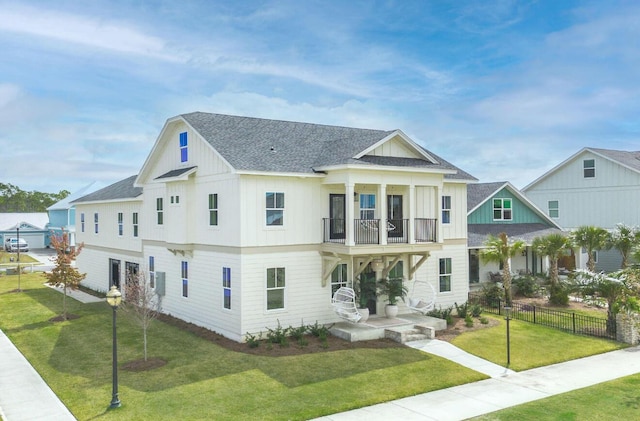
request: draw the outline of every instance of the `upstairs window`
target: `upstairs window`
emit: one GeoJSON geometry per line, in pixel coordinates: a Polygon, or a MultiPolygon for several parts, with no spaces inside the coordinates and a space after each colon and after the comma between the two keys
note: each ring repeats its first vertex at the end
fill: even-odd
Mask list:
{"type": "Polygon", "coordinates": [[[595,159],[585,159],[583,162],[583,174],[584,178],[594,178],[595,176],[595,159]]]}
{"type": "Polygon", "coordinates": [[[208,197],[209,220],[209,226],[218,226],[218,199],[217,194],[209,194],[208,197]]]}
{"type": "Polygon", "coordinates": [[[266,192],[266,226],[282,226],[283,224],[284,210],[285,204],[284,200],[285,196],[283,192],[266,192]]]}
{"type": "Polygon", "coordinates": [[[508,198],[497,198],[493,200],[493,221],[508,221],[512,220],[512,199],[508,198]]]}
{"type": "Polygon", "coordinates": [[[376,198],[375,194],[360,194],[360,219],[365,220],[372,220],[375,218],[376,198]]]}
{"type": "Polygon", "coordinates": [[[133,233],[133,237],[138,237],[138,230],[139,226],[138,219],[138,213],[136,212],[135,211],[132,215],[132,221],[133,233]]]}
{"type": "Polygon", "coordinates": [[[119,212],[117,215],[118,231],[118,235],[121,236],[123,235],[123,213],[119,212]]]}
{"type": "Polygon", "coordinates": [[[223,305],[225,309],[231,309],[231,269],[227,267],[222,267],[222,274],[223,296],[223,305]]]}
{"type": "Polygon", "coordinates": [[[80,214],[81,228],[81,232],[85,232],[85,214],[83,213],[80,214]]]}
{"type": "Polygon", "coordinates": [[[440,292],[451,292],[452,260],[451,258],[440,258],[439,261],[439,288],[440,292]]]}
{"type": "Polygon", "coordinates": [[[94,232],[97,234],[99,231],[99,227],[98,220],[99,222],[99,217],[98,213],[94,213],[94,232]]]}
{"type": "Polygon", "coordinates": [[[266,290],[267,294],[267,310],[284,309],[285,275],[285,268],[280,267],[278,268],[267,268],[267,286],[266,290]]]}
{"type": "Polygon", "coordinates": [[[548,201],[548,213],[551,218],[559,218],[559,201],[555,200],[551,200],[553,201],[548,201]]]}
{"type": "Polygon", "coordinates": [[[157,198],[156,200],[157,220],[157,224],[159,225],[163,225],[163,198],[157,198]]]}
{"type": "Polygon", "coordinates": [[[180,152],[181,162],[187,162],[188,160],[188,145],[187,132],[184,132],[180,133],[179,138],[180,152]]]}
{"type": "Polygon", "coordinates": [[[448,224],[450,223],[451,211],[451,196],[442,196],[442,223],[444,224],[448,224]]]}

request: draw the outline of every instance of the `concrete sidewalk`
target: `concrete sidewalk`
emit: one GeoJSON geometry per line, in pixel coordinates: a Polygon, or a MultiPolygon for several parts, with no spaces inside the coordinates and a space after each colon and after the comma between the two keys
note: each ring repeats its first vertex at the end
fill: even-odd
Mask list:
{"type": "MultiPolygon", "coordinates": [[[[633,347],[562,363],[538,368],[516,373],[512,372],[482,381],[440,390],[319,418],[324,421],[345,421],[366,419],[370,421],[396,419],[409,420],[458,421],[559,394],[634,374],[640,373],[640,347],[633,347]]],[[[460,356],[455,350],[450,349],[452,358],[465,359],[464,355],[460,356]]],[[[430,347],[438,347],[439,345],[422,344],[422,349],[428,352],[430,347]]],[[[482,362],[469,360],[471,368],[476,367],[482,362]]],[[[446,358],[447,351],[442,348],[438,352],[446,358]]],[[[490,374],[496,367],[486,369],[490,374]]]]}

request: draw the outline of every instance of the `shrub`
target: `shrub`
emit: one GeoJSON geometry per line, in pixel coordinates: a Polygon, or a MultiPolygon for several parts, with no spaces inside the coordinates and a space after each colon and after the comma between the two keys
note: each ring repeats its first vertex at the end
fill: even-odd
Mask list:
{"type": "Polygon", "coordinates": [[[518,295],[526,297],[534,297],[539,296],[540,292],[540,288],[539,284],[534,276],[530,275],[525,275],[514,278],[512,282],[515,287],[517,291],[518,295]]]}
{"type": "Polygon", "coordinates": [[[316,321],[314,325],[309,325],[308,328],[308,332],[312,335],[321,339],[326,339],[328,336],[330,327],[327,327],[323,325],[319,325],[317,321],[316,321]]]}
{"type": "Polygon", "coordinates": [[[500,287],[494,284],[489,285],[483,285],[481,296],[483,301],[489,306],[493,308],[498,308],[500,303],[504,298],[504,290],[500,287]]]}
{"type": "Polygon", "coordinates": [[[472,316],[469,314],[467,314],[465,318],[465,323],[466,327],[473,327],[474,323],[472,316]]]}
{"type": "Polygon", "coordinates": [[[426,314],[428,316],[442,319],[447,320],[451,319],[451,314],[453,310],[453,306],[443,309],[440,306],[437,310],[435,308],[426,314]]]}
{"type": "Polygon", "coordinates": [[[470,311],[472,316],[476,318],[479,317],[483,310],[482,306],[479,304],[473,304],[471,307],[470,311]]]}
{"type": "Polygon", "coordinates": [[[282,328],[278,320],[278,325],[275,329],[267,328],[268,330],[266,337],[267,342],[273,344],[278,344],[282,347],[288,346],[288,338],[289,328],[282,328]]]}
{"type": "Polygon", "coordinates": [[[259,347],[261,339],[262,339],[262,332],[260,332],[258,336],[253,335],[248,332],[246,334],[246,342],[250,348],[255,348],[259,347]]]}
{"type": "Polygon", "coordinates": [[[290,336],[295,339],[295,340],[300,341],[308,331],[308,327],[305,325],[300,324],[302,325],[298,326],[300,327],[294,328],[290,326],[289,328],[290,336]]]}
{"type": "Polygon", "coordinates": [[[456,310],[457,315],[461,318],[465,318],[466,319],[468,311],[468,302],[466,302],[462,305],[458,305],[457,303],[454,303],[456,310]]]}
{"type": "Polygon", "coordinates": [[[489,322],[489,320],[485,317],[481,317],[480,320],[481,324],[488,324],[489,322]]]}
{"type": "Polygon", "coordinates": [[[569,303],[568,289],[565,285],[561,284],[557,284],[555,285],[549,285],[548,289],[549,293],[549,302],[554,305],[565,306],[569,303]]]}

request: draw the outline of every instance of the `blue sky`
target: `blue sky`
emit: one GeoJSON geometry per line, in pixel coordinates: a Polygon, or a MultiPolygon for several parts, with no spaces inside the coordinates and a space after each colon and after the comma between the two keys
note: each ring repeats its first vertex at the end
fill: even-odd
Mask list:
{"type": "Polygon", "coordinates": [[[362,1],[86,1],[0,1],[0,140],[1,148],[0,180],[28,190],[56,192],[62,189],[74,191],[95,180],[105,185],[137,173],[167,118],[187,112],[200,111],[378,129],[400,129],[416,141],[483,181],[510,181],[520,189],[585,146],[639,151],[640,79],[640,3],[635,1],[362,1]]]}

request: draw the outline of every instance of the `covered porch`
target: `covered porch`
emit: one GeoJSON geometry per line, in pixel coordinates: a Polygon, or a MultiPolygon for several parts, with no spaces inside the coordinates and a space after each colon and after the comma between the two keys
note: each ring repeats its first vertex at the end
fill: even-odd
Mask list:
{"type": "Polygon", "coordinates": [[[370,340],[374,339],[389,338],[404,343],[412,340],[433,339],[433,336],[428,337],[437,331],[444,330],[447,328],[445,320],[423,315],[416,313],[399,314],[396,318],[389,318],[382,316],[372,316],[366,322],[354,323],[345,321],[336,323],[331,327],[330,331],[333,335],[345,340],[352,342],[370,340]]]}

